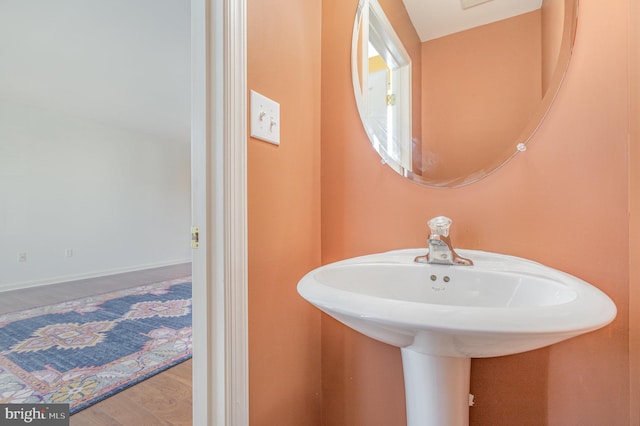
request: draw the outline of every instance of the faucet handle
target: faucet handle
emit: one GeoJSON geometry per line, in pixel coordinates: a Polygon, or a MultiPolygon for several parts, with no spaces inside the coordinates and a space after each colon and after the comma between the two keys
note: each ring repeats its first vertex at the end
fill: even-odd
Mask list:
{"type": "Polygon", "coordinates": [[[429,220],[427,223],[430,228],[431,233],[430,238],[437,236],[448,237],[450,228],[452,221],[450,218],[443,216],[438,216],[429,220]]]}
{"type": "MultiPolygon", "coordinates": [[[[438,216],[428,220],[428,225],[431,229],[431,233],[429,237],[429,253],[425,258],[428,263],[438,263],[464,265],[473,265],[473,262],[469,259],[464,258],[458,255],[454,249],[449,236],[450,227],[453,221],[449,218],[444,216],[438,216]],[[440,258],[434,253],[439,247],[440,258]],[[442,257],[443,253],[447,257],[442,257]]],[[[422,262],[417,257],[415,261],[422,262]]]]}

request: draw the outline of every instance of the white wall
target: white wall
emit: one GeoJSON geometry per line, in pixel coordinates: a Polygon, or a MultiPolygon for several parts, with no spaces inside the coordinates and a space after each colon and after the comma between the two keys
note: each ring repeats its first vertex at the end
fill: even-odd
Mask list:
{"type": "Polygon", "coordinates": [[[188,141],[179,142],[117,128],[51,111],[0,101],[0,291],[9,289],[163,265],[190,261],[189,233],[190,219],[190,146],[188,141]],[[27,252],[27,262],[18,262],[19,252],[27,252]],[[65,249],[73,249],[73,257],[65,257],[65,249]]]}

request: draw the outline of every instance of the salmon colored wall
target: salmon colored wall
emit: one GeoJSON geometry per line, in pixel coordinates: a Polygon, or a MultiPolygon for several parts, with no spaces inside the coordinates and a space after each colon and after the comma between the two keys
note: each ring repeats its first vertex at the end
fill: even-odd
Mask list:
{"type": "Polygon", "coordinates": [[[247,7],[247,49],[248,87],[280,103],[281,125],[281,144],[276,146],[250,138],[248,144],[248,232],[249,281],[248,296],[249,320],[249,392],[250,424],[254,426],[281,426],[320,425],[321,406],[320,389],[320,313],[297,294],[296,285],[301,276],[320,264],[320,30],[321,0],[249,0],[247,7]]]}
{"type": "MultiPolygon", "coordinates": [[[[541,63],[542,79],[542,95],[543,97],[555,70],[562,41],[565,18],[565,4],[571,3],[564,0],[543,0],[541,10],[541,41],[542,47],[541,51],[542,57],[541,63]]],[[[574,8],[567,6],[567,12],[572,12],[574,8]]]]}
{"type": "MultiPolygon", "coordinates": [[[[382,164],[371,147],[360,123],[352,93],[350,70],[350,41],[357,0],[324,0],[322,26],[322,263],[396,248],[425,247],[426,219],[443,213],[453,218],[452,238],[456,246],[505,253],[530,258],[583,278],[609,293],[620,309],[616,320],[604,329],[532,352],[500,358],[472,360],[472,390],[478,401],[471,411],[471,425],[629,425],[629,288],[628,143],[628,0],[597,1],[583,0],[580,6],[580,19],[573,59],[555,104],[527,150],[498,171],[479,182],[458,189],[430,189],[405,180],[382,164]]],[[[399,350],[355,333],[327,316],[322,316],[322,364],[323,424],[327,426],[383,426],[404,424],[404,394],[399,350]]]]}
{"type": "Polygon", "coordinates": [[[637,261],[640,257],[640,0],[630,0],[629,29],[630,83],[631,101],[630,106],[630,243],[630,353],[631,403],[630,407],[631,425],[640,425],[640,262],[637,261]]]}
{"type": "Polygon", "coordinates": [[[541,102],[541,10],[531,12],[422,43],[422,112],[423,173],[432,180],[449,181],[489,167],[495,162],[495,158],[508,158],[505,152],[511,153],[515,151],[516,140],[541,102]]]}

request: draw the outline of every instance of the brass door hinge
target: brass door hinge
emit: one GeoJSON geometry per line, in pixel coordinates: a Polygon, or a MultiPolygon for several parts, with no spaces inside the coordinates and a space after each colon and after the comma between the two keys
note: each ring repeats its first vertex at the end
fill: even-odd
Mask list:
{"type": "Polygon", "coordinates": [[[191,248],[194,249],[198,249],[199,247],[199,228],[196,226],[192,226],[191,229],[191,248]]]}

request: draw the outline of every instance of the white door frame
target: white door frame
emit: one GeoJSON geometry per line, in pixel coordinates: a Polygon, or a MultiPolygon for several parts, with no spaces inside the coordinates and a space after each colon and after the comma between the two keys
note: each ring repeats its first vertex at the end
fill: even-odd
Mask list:
{"type": "Polygon", "coordinates": [[[192,64],[192,224],[199,227],[199,248],[193,251],[193,424],[212,426],[248,426],[248,343],[247,306],[246,131],[246,0],[191,0],[192,64]]]}

